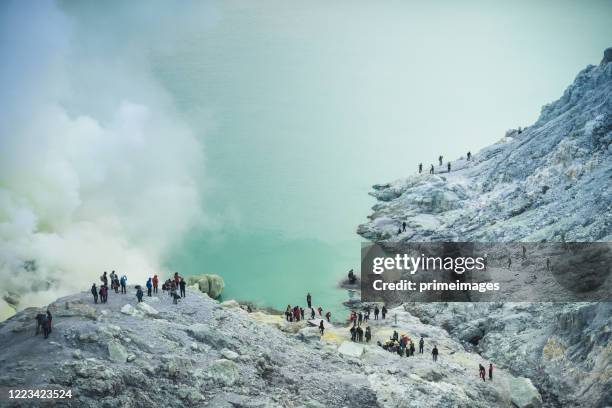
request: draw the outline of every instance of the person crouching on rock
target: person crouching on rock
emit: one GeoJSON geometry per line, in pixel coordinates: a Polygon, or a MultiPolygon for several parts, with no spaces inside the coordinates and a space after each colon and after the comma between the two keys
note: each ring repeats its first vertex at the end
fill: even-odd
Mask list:
{"type": "Polygon", "coordinates": [[[329,310],[325,315],[327,321],[331,323],[331,313],[329,310]]]}
{"type": "Polygon", "coordinates": [[[138,300],[139,303],[143,301],[143,296],[144,294],[140,286],[138,286],[137,289],[136,296],[138,300]]]}
{"type": "Polygon", "coordinates": [[[98,290],[95,283],[94,283],[91,288],[91,292],[94,298],[94,303],[97,304],[98,302],[98,290]]]}
{"type": "Polygon", "coordinates": [[[321,336],[323,336],[324,332],[324,322],[325,321],[321,320],[319,326],[319,328],[321,336]]]}

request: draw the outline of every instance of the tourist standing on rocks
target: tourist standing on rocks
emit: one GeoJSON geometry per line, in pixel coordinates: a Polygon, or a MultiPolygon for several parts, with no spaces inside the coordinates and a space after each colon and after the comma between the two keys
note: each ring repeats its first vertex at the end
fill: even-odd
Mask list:
{"type": "Polygon", "coordinates": [[[369,320],[370,312],[369,305],[368,308],[367,308],[365,313],[364,314],[364,322],[368,322],[369,320]]]}
{"type": "Polygon", "coordinates": [[[150,297],[152,296],[152,279],[153,278],[149,277],[146,283],[147,292],[147,296],[150,297]]]}
{"type": "MultiPolygon", "coordinates": [[[[285,312],[285,316],[287,321],[291,321],[292,309],[290,305],[288,305],[285,312]]],[[[313,311],[313,319],[314,317],[314,309],[313,311]]]]}
{"type": "Polygon", "coordinates": [[[378,306],[375,306],[374,311],[374,319],[377,320],[378,320],[379,313],[379,309],[378,306]]]}
{"type": "Polygon", "coordinates": [[[429,174],[434,174],[434,165],[432,164],[429,171],[429,174]]]}
{"type": "Polygon", "coordinates": [[[181,279],[181,276],[177,273],[179,272],[175,272],[174,277],[174,281],[176,285],[176,287],[178,287],[181,279]]]}
{"type": "Polygon", "coordinates": [[[508,258],[507,268],[510,269],[511,269],[512,261],[510,255],[508,258]]]}
{"type": "Polygon", "coordinates": [[[52,317],[51,313],[49,309],[47,309],[46,316],[47,314],[48,326],[48,333],[50,334],[52,331],[52,317]]]}
{"type": "Polygon", "coordinates": [[[546,260],[546,270],[549,271],[550,271],[550,260],[548,257],[546,260]]]}
{"type": "Polygon", "coordinates": [[[43,334],[45,339],[47,339],[50,333],[50,322],[48,317],[49,316],[45,314],[43,315],[42,324],[43,334]]]}
{"type": "Polygon", "coordinates": [[[115,291],[115,293],[119,293],[119,288],[120,284],[119,279],[117,275],[115,275],[112,281],[112,287],[115,291]]]}
{"type": "Polygon", "coordinates": [[[317,309],[318,315],[321,317],[323,317],[322,310],[323,312],[323,309],[320,305],[317,309]]]}
{"type": "Polygon", "coordinates": [[[116,276],[116,275],[115,271],[113,270],[109,276],[110,278],[111,284],[111,286],[114,281],[116,276]]]}
{"type": "Polygon", "coordinates": [[[471,159],[471,153],[469,150],[467,153],[467,161],[470,161],[471,159]]]}
{"type": "Polygon", "coordinates": [[[358,314],[358,326],[361,326],[361,324],[363,320],[363,315],[361,311],[358,314]]]}
{"type": "Polygon", "coordinates": [[[439,159],[439,165],[442,166],[443,164],[443,157],[441,154],[438,159],[439,159]]]}
{"type": "Polygon", "coordinates": [[[419,341],[419,354],[423,354],[424,348],[424,339],[421,335],[421,337],[419,341]]]}
{"type": "Polygon", "coordinates": [[[387,310],[386,306],[384,304],[381,311],[382,317],[383,321],[384,320],[388,311],[387,310]]]}
{"type": "Polygon", "coordinates": [[[405,221],[402,223],[402,232],[405,232],[406,231],[406,227],[407,225],[405,221]]]}
{"type": "Polygon", "coordinates": [[[356,339],[356,329],[355,325],[352,325],[349,331],[350,331],[351,337],[351,341],[353,341],[353,343],[356,339]]]}
{"type": "Polygon", "coordinates": [[[38,313],[35,318],[37,325],[35,333],[35,337],[36,336],[42,331],[44,323],[45,317],[46,316],[42,313],[38,313]]]}
{"type": "Polygon", "coordinates": [[[369,326],[367,326],[365,332],[365,336],[366,342],[370,342],[372,335],[371,330],[369,326]]]}
{"type": "Polygon", "coordinates": [[[485,367],[481,364],[479,364],[479,376],[483,381],[483,382],[487,380],[485,380],[486,372],[485,367]]]}
{"type": "Polygon", "coordinates": [[[123,275],[121,278],[120,282],[121,288],[121,292],[122,294],[126,294],[127,292],[126,288],[127,284],[127,279],[126,275],[123,275]]]}
{"type": "Polygon", "coordinates": [[[415,346],[411,339],[410,341],[410,345],[409,349],[411,357],[412,356],[414,356],[415,348],[415,346]]]}
{"type": "Polygon", "coordinates": [[[137,286],[136,296],[138,300],[138,304],[139,303],[143,301],[143,295],[144,295],[142,290],[140,286],[137,286]]]}
{"type": "Polygon", "coordinates": [[[107,273],[108,272],[104,271],[103,275],[100,277],[101,281],[103,284],[103,285],[107,285],[108,284],[108,280],[107,273]]]}
{"type": "Polygon", "coordinates": [[[311,310],[311,319],[315,319],[315,312],[314,308],[309,309],[311,310]]]}
{"type": "Polygon", "coordinates": [[[102,303],[106,303],[107,301],[108,291],[108,287],[105,283],[104,285],[102,285],[99,291],[101,302],[102,303]]]}
{"type": "Polygon", "coordinates": [[[98,302],[98,290],[95,283],[94,283],[91,288],[91,290],[90,290],[94,298],[94,303],[97,304],[98,302]]]}
{"type": "Polygon", "coordinates": [[[186,283],[184,279],[185,278],[181,278],[179,285],[180,289],[180,296],[182,297],[186,297],[186,283]]]}
{"type": "Polygon", "coordinates": [[[321,336],[323,336],[324,332],[324,322],[325,321],[321,320],[319,326],[319,328],[321,336]]]}
{"type": "Polygon", "coordinates": [[[363,338],[364,332],[362,328],[361,327],[357,327],[357,334],[358,342],[363,342],[363,338]]]}
{"type": "Polygon", "coordinates": [[[432,357],[434,362],[436,362],[438,357],[439,352],[437,347],[435,344],[434,347],[432,350],[432,357]]]}
{"type": "Polygon", "coordinates": [[[492,381],[493,379],[493,367],[491,362],[489,365],[489,372],[488,370],[489,376],[489,380],[492,381]]]}
{"type": "Polygon", "coordinates": [[[300,312],[301,320],[304,320],[305,316],[305,312],[304,308],[301,307],[299,308],[300,312]]]}
{"type": "Polygon", "coordinates": [[[331,313],[329,310],[325,315],[327,321],[330,322],[331,322],[331,313]]]}
{"type": "Polygon", "coordinates": [[[154,275],[152,283],[153,283],[153,293],[157,294],[158,293],[158,289],[159,279],[157,275],[154,275]]]}
{"type": "Polygon", "coordinates": [[[423,167],[422,163],[419,163],[418,170],[419,174],[423,173],[422,172],[423,167]]]}
{"type": "Polygon", "coordinates": [[[312,308],[312,297],[310,293],[308,293],[306,297],[307,303],[308,308],[312,308]]]}
{"type": "Polygon", "coordinates": [[[449,174],[451,171],[451,163],[449,162],[447,164],[447,168],[449,174]]]}

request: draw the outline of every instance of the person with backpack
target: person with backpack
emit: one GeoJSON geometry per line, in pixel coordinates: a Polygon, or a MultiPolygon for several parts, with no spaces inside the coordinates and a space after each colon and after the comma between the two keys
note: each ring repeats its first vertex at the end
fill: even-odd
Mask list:
{"type": "Polygon", "coordinates": [[[121,292],[122,294],[126,294],[127,293],[126,289],[127,283],[127,279],[126,275],[123,275],[120,280],[121,292]]]}
{"type": "Polygon", "coordinates": [[[153,278],[149,277],[146,283],[147,292],[147,296],[150,297],[152,296],[152,279],[153,278]]]}
{"type": "Polygon", "coordinates": [[[94,303],[97,304],[98,302],[98,290],[95,283],[94,282],[90,290],[94,298],[94,303]]]}

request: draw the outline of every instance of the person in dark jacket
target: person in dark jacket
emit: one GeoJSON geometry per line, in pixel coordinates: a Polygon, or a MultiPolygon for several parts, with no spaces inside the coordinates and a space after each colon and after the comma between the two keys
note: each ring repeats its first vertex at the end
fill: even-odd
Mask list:
{"type": "Polygon", "coordinates": [[[325,327],[324,326],[324,322],[325,321],[321,320],[319,326],[319,328],[321,336],[323,336],[325,327]]]}
{"type": "Polygon", "coordinates": [[[435,344],[434,347],[432,350],[432,357],[434,362],[436,362],[438,357],[439,352],[437,347],[435,344]]]}
{"type": "Polygon", "coordinates": [[[423,354],[424,348],[424,339],[422,336],[419,341],[419,354],[423,354]]]}
{"type": "Polygon", "coordinates": [[[491,362],[489,365],[489,369],[488,374],[489,376],[489,380],[492,381],[493,377],[493,367],[491,362]]]}
{"type": "Polygon", "coordinates": [[[98,302],[98,290],[95,283],[94,283],[91,288],[91,292],[94,298],[94,303],[97,304],[98,302]]]}
{"type": "Polygon", "coordinates": [[[52,331],[52,316],[49,309],[47,309],[46,316],[47,314],[48,326],[48,333],[50,334],[52,331]]]}
{"type": "Polygon", "coordinates": [[[365,331],[365,336],[366,342],[370,343],[371,337],[372,336],[370,327],[368,326],[365,331]]]}
{"type": "Polygon", "coordinates": [[[419,163],[418,170],[419,174],[423,173],[422,172],[423,167],[422,163],[419,163]]]}
{"type": "Polygon", "coordinates": [[[382,318],[384,320],[388,311],[387,310],[386,306],[383,305],[381,312],[382,318]]]}
{"type": "Polygon", "coordinates": [[[374,311],[374,320],[378,320],[379,312],[380,312],[378,306],[375,306],[374,311]]]}
{"type": "Polygon", "coordinates": [[[182,297],[186,297],[186,283],[184,279],[185,278],[181,278],[180,283],[179,281],[180,292],[180,296],[182,297]]]}
{"type": "Polygon", "coordinates": [[[143,296],[144,294],[140,286],[139,285],[137,289],[136,296],[137,298],[139,303],[143,301],[143,296]]]}
{"type": "Polygon", "coordinates": [[[306,297],[307,303],[307,307],[310,308],[312,307],[312,297],[310,293],[308,293],[306,297]]]}

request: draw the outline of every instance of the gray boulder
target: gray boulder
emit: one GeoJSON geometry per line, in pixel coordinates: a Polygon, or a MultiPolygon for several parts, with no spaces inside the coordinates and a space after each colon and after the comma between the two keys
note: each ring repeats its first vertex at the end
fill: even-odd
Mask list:
{"type": "Polygon", "coordinates": [[[542,399],[538,391],[529,379],[522,377],[510,379],[510,390],[511,400],[514,405],[519,408],[540,408],[542,405],[542,399]]]}

